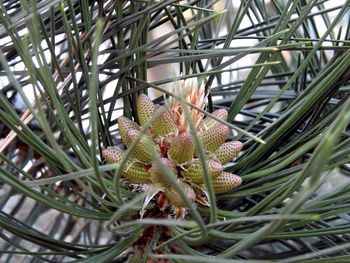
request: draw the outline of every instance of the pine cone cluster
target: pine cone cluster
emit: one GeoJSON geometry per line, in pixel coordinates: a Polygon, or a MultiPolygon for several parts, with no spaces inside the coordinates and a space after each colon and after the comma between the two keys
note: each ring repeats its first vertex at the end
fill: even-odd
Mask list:
{"type": "MultiPolygon", "coordinates": [[[[160,186],[159,198],[163,201],[158,203],[162,210],[167,204],[175,206],[175,210],[183,211],[185,206],[181,197],[172,184],[163,173],[159,164],[163,164],[171,175],[181,184],[188,199],[193,202],[197,201],[202,204],[209,204],[206,200],[206,191],[203,180],[203,168],[197,155],[194,139],[182,105],[177,99],[170,98],[167,106],[155,105],[147,95],[141,93],[137,100],[136,106],[139,124],[125,117],[118,117],[119,132],[123,143],[127,149],[134,140],[140,136],[141,127],[147,123],[155,115],[157,116],[149,128],[146,134],[142,135],[139,142],[132,152],[132,157],[127,162],[122,173],[123,178],[133,184],[160,186]],[[157,161],[155,159],[153,154],[157,154],[157,161]]],[[[208,173],[210,175],[215,193],[225,193],[238,187],[242,181],[240,177],[234,174],[223,171],[223,165],[233,160],[239,153],[242,147],[242,143],[238,141],[232,141],[226,142],[230,134],[230,128],[209,117],[205,118],[198,110],[191,108],[190,115],[198,136],[201,140],[206,152],[208,173]]],[[[174,94],[182,97],[184,101],[191,103],[202,109],[205,107],[204,85],[198,87],[193,78],[180,82],[179,88],[173,90],[174,94]]],[[[102,156],[107,163],[119,163],[126,152],[118,147],[114,146],[103,149],[102,156]]],[[[211,113],[219,119],[226,120],[228,113],[226,109],[220,109],[211,113]]],[[[178,212],[176,217],[181,217],[178,212]]]]}

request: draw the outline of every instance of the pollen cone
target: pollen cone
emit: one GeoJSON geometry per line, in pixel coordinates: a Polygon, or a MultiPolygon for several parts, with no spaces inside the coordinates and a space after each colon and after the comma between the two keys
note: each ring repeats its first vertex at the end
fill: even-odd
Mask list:
{"type": "Polygon", "coordinates": [[[174,120],[172,117],[171,113],[167,110],[165,106],[161,106],[156,110],[155,114],[161,114],[154,122],[151,127],[152,128],[152,132],[154,136],[165,136],[176,132],[176,125],[174,120]]]}
{"type": "Polygon", "coordinates": [[[231,161],[236,157],[237,157],[241,149],[242,149],[243,143],[239,141],[233,141],[229,142],[222,144],[219,148],[214,154],[215,159],[222,163],[223,164],[225,164],[231,161]]]}
{"type": "Polygon", "coordinates": [[[146,168],[145,165],[134,160],[129,160],[124,167],[124,171],[123,175],[126,179],[132,183],[136,183],[144,184],[149,183],[151,182],[149,173],[146,168]]]}
{"type": "Polygon", "coordinates": [[[137,113],[140,125],[142,126],[146,124],[152,116],[153,115],[156,108],[155,104],[152,101],[148,96],[144,94],[140,94],[137,99],[136,104],[137,113]]]}
{"type": "Polygon", "coordinates": [[[226,140],[228,137],[230,132],[230,128],[228,126],[220,124],[202,132],[200,135],[203,141],[204,147],[207,151],[211,152],[215,152],[226,140]]]}
{"type": "MultiPolygon", "coordinates": [[[[139,142],[135,149],[133,150],[132,155],[134,157],[138,160],[139,160],[145,163],[151,163],[153,159],[153,157],[152,152],[149,150],[151,146],[153,148],[155,152],[159,152],[159,147],[149,138],[145,135],[142,135],[142,137],[139,142]]],[[[140,136],[140,132],[135,130],[128,130],[126,134],[126,139],[131,142],[135,140],[140,136]]]]}
{"type": "Polygon", "coordinates": [[[194,144],[193,138],[190,133],[185,132],[179,135],[175,138],[174,139],[169,149],[168,154],[170,158],[174,161],[179,164],[182,164],[187,162],[193,159],[193,155],[195,147],[194,144]]]}
{"type": "MultiPolygon", "coordinates": [[[[203,183],[203,170],[201,164],[200,165],[200,160],[196,159],[186,170],[182,172],[182,175],[187,179],[191,181],[192,183],[201,184],[203,183]]],[[[208,160],[207,163],[208,170],[209,174],[213,179],[217,177],[222,173],[223,169],[222,165],[220,163],[213,160],[208,160]]]]}
{"type": "Polygon", "coordinates": [[[122,159],[124,154],[123,150],[116,146],[112,147],[109,147],[105,149],[102,150],[102,156],[105,161],[109,164],[116,163],[120,162],[122,159]]]}
{"type": "Polygon", "coordinates": [[[123,116],[120,116],[117,121],[121,138],[124,144],[124,145],[129,146],[131,143],[130,139],[126,136],[128,130],[134,130],[139,131],[140,129],[140,127],[134,122],[123,116]]]}
{"type": "Polygon", "coordinates": [[[241,185],[242,181],[242,179],[238,176],[234,174],[226,172],[222,172],[217,178],[213,180],[213,187],[216,194],[218,194],[228,192],[236,188],[241,185]]]}
{"type": "MultiPolygon", "coordinates": [[[[152,183],[159,183],[163,185],[164,186],[172,184],[169,182],[163,174],[157,162],[153,161],[152,166],[149,171],[152,183]]],[[[175,177],[176,177],[177,171],[175,164],[170,160],[167,158],[161,158],[160,160],[166,167],[169,172],[175,177]]]]}
{"type": "MultiPolygon", "coordinates": [[[[171,186],[165,191],[166,196],[170,202],[171,203],[176,206],[181,207],[185,206],[184,202],[181,197],[180,195],[173,186],[171,186]]],[[[196,197],[196,195],[192,187],[188,184],[184,182],[180,182],[180,183],[183,187],[187,198],[193,201],[196,197]]]]}
{"type": "MultiPolygon", "coordinates": [[[[209,116],[208,116],[203,120],[202,124],[202,128],[205,130],[209,129],[215,126],[220,124],[220,123],[209,116]]],[[[212,115],[222,120],[225,120],[226,122],[228,115],[228,113],[226,109],[218,109],[212,113],[212,115]]]]}

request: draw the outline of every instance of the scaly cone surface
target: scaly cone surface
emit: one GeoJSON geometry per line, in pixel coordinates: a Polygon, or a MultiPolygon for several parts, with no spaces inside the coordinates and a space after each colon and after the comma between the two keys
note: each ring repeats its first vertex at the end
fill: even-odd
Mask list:
{"type": "Polygon", "coordinates": [[[144,184],[151,183],[149,172],[144,164],[137,161],[138,160],[134,160],[130,159],[126,164],[124,168],[123,176],[132,183],[134,183],[139,184],[137,183],[144,184]]]}
{"type": "MultiPolygon", "coordinates": [[[[164,186],[170,185],[171,183],[163,174],[161,169],[156,161],[155,160],[152,164],[152,166],[149,171],[151,180],[154,184],[158,183],[164,186]]],[[[177,175],[177,171],[175,163],[168,159],[169,158],[164,158],[160,158],[160,162],[165,166],[170,173],[172,175],[173,175],[175,179],[177,175]]]]}
{"type": "Polygon", "coordinates": [[[179,164],[183,164],[188,162],[193,159],[193,156],[195,147],[192,135],[187,132],[185,132],[181,134],[174,138],[168,152],[168,156],[177,163],[179,164]]]}
{"type": "Polygon", "coordinates": [[[175,133],[177,129],[175,122],[171,114],[166,108],[165,106],[161,106],[156,110],[155,114],[160,114],[160,115],[154,122],[151,126],[153,135],[156,136],[165,136],[170,135],[175,133]]]}
{"type": "MultiPolygon", "coordinates": [[[[229,127],[208,116],[204,118],[204,114],[187,104],[191,120],[187,119],[182,102],[172,97],[168,101],[167,106],[156,105],[144,94],[140,94],[136,103],[137,114],[140,126],[136,123],[124,117],[118,118],[118,123],[120,135],[125,147],[129,148],[132,143],[141,136],[140,141],[133,150],[130,159],[123,168],[122,177],[131,183],[140,185],[142,189],[160,189],[160,193],[154,192],[151,196],[158,196],[157,206],[162,211],[166,211],[167,204],[174,207],[177,220],[185,215],[185,204],[176,189],[163,173],[159,166],[159,161],[172,177],[173,176],[185,191],[187,199],[204,205],[208,205],[205,186],[203,184],[203,168],[196,154],[197,151],[192,134],[197,133],[204,146],[206,159],[206,165],[216,194],[228,192],[238,187],[243,182],[239,176],[223,171],[223,165],[233,160],[238,154],[242,148],[242,143],[238,141],[226,142],[231,131],[229,127]],[[157,116],[146,132],[146,134],[141,134],[141,129],[153,116],[157,116]],[[196,130],[190,130],[190,121],[196,130]]],[[[195,78],[179,82],[178,86],[173,88],[172,93],[177,97],[182,97],[182,101],[204,110],[206,97],[203,84],[198,86],[195,78]]],[[[124,151],[117,147],[109,147],[102,150],[102,156],[107,163],[119,163],[124,156],[124,151]]],[[[211,113],[218,119],[226,121],[228,113],[226,109],[219,109],[211,113]]]]}
{"type": "MultiPolygon", "coordinates": [[[[157,144],[145,135],[142,135],[142,136],[139,142],[136,146],[132,153],[132,156],[141,161],[145,163],[151,163],[153,159],[152,153],[150,152],[148,147],[153,147],[154,151],[159,152],[159,148],[157,144]]],[[[141,137],[140,132],[139,132],[135,130],[131,129],[126,132],[126,139],[131,142],[135,141],[140,135],[141,137]]]]}
{"type": "MultiPolygon", "coordinates": [[[[214,119],[210,117],[206,117],[203,121],[201,126],[203,130],[206,130],[211,128],[215,126],[221,124],[216,120],[214,120],[214,119]]],[[[228,111],[225,109],[218,109],[211,114],[219,119],[226,121],[228,116],[228,111]]]]}
{"type": "Polygon", "coordinates": [[[132,130],[140,131],[140,127],[134,122],[123,116],[122,116],[117,119],[119,130],[122,141],[127,148],[132,142],[130,139],[131,138],[127,138],[127,131],[132,130]]]}
{"type": "Polygon", "coordinates": [[[117,163],[121,161],[124,155],[124,151],[118,147],[116,146],[112,147],[108,147],[102,150],[102,156],[105,161],[109,164],[113,163],[117,163]]]}
{"type": "Polygon", "coordinates": [[[202,138],[204,147],[207,151],[211,152],[215,152],[226,140],[228,137],[230,133],[230,129],[227,125],[220,124],[219,125],[211,127],[211,128],[200,133],[200,137],[202,138]]]}
{"type": "Polygon", "coordinates": [[[213,180],[213,187],[215,192],[218,193],[224,193],[232,190],[236,188],[241,185],[242,181],[242,179],[238,176],[237,175],[225,172],[222,172],[218,177],[213,180]]]}
{"type": "Polygon", "coordinates": [[[218,149],[218,150],[214,152],[214,158],[223,164],[225,164],[237,157],[243,146],[242,142],[238,141],[232,141],[222,144],[218,149]]]}
{"type": "Polygon", "coordinates": [[[139,122],[141,126],[145,125],[150,119],[154,113],[156,109],[156,106],[149,97],[145,94],[140,94],[137,99],[136,106],[137,111],[138,115],[139,122]]]}
{"type": "MultiPolygon", "coordinates": [[[[185,206],[184,201],[181,197],[181,195],[176,191],[175,187],[171,186],[165,191],[166,196],[172,204],[176,206],[181,207],[185,206]]],[[[179,181],[179,182],[183,188],[187,198],[188,199],[191,201],[195,200],[196,196],[196,195],[192,187],[188,184],[182,181],[179,181]]]]}
{"type": "MultiPolygon", "coordinates": [[[[187,179],[196,184],[202,184],[203,182],[203,169],[201,164],[199,160],[197,158],[193,163],[188,166],[185,171],[182,172],[183,177],[187,179]]],[[[208,160],[207,162],[207,166],[209,174],[209,176],[213,179],[214,179],[220,175],[223,171],[223,169],[222,164],[213,160],[208,160]]]]}

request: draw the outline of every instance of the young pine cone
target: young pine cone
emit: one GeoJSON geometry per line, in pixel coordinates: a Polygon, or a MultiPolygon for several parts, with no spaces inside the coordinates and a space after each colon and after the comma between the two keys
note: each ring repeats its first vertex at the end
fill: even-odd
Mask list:
{"type": "MultiPolygon", "coordinates": [[[[183,211],[185,204],[167,176],[163,175],[160,164],[167,170],[172,177],[180,183],[189,201],[203,200],[203,195],[206,191],[203,182],[203,169],[197,156],[193,137],[181,103],[174,98],[169,98],[169,107],[156,105],[152,101],[147,95],[141,94],[138,98],[136,104],[137,113],[140,126],[136,123],[124,117],[118,118],[118,125],[122,141],[126,148],[140,136],[141,127],[147,123],[156,113],[157,117],[151,125],[146,134],[142,135],[138,144],[134,149],[132,156],[124,167],[122,175],[125,180],[135,184],[158,185],[163,193],[162,198],[166,197],[168,203],[183,211]],[[153,154],[156,153],[157,159],[153,154]]],[[[208,173],[212,180],[214,190],[216,194],[228,192],[240,186],[242,181],[239,176],[223,171],[223,165],[233,160],[239,153],[243,145],[240,141],[234,141],[226,142],[230,133],[230,128],[209,117],[204,118],[203,114],[191,107],[190,114],[198,136],[202,141],[207,157],[207,163],[208,173]]],[[[178,87],[182,92],[172,91],[178,96],[183,96],[183,100],[204,109],[205,105],[204,85],[197,87],[195,79],[187,79],[186,81],[182,81],[178,87]]],[[[102,150],[102,156],[107,163],[117,163],[121,161],[124,155],[124,151],[117,147],[109,147],[102,150]]],[[[214,116],[223,120],[227,119],[228,113],[226,109],[219,109],[213,112],[214,116]]]]}

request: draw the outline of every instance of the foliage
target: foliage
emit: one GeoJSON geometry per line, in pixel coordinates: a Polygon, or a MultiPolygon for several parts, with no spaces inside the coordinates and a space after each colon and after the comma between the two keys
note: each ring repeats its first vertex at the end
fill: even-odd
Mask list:
{"type": "Polygon", "coordinates": [[[349,214],[350,206],[348,174],[350,153],[349,122],[350,117],[349,80],[350,43],[349,0],[342,2],[312,0],[230,1],[226,0],[160,1],[151,0],[129,1],[112,0],[100,1],[24,1],[0,1],[0,102],[1,156],[0,179],[2,183],[0,212],[1,261],[8,262],[22,260],[28,262],[125,262],[134,247],[146,240],[149,245],[140,256],[143,260],[168,259],[174,262],[349,262],[349,214]],[[242,153],[235,162],[226,166],[225,170],[243,177],[243,185],[232,192],[216,195],[216,204],[208,208],[199,205],[190,211],[196,215],[182,220],[151,218],[138,219],[145,195],[120,186],[119,164],[104,164],[101,155],[102,149],[120,143],[116,116],[122,115],[136,120],[136,98],[139,93],[146,92],[153,95],[157,103],[163,102],[163,94],[172,97],[169,87],[177,81],[192,77],[204,82],[208,95],[207,113],[223,107],[228,110],[228,121],[235,132],[232,139],[244,142],[242,153]]]}

